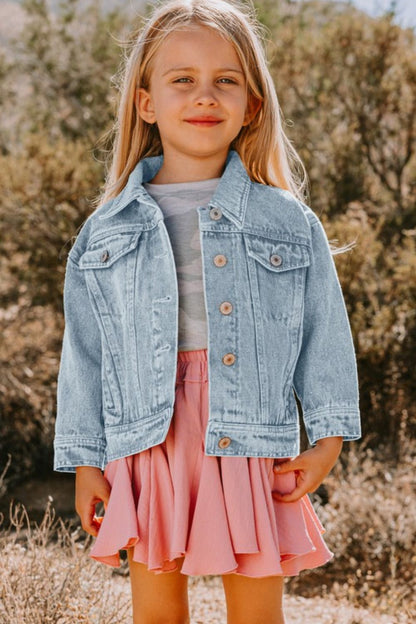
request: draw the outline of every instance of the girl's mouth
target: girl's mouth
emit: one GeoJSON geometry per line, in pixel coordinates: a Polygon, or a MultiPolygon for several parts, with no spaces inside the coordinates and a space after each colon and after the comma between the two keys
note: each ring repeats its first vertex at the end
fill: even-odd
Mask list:
{"type": "Polygon", "coordinates": [[[201,117],[199,118],[193,118],[184,120],[186,121],[186,122],[196,126],[203,127],[212,127],[222,123],[222,120],[212,117],[201,117]]]}

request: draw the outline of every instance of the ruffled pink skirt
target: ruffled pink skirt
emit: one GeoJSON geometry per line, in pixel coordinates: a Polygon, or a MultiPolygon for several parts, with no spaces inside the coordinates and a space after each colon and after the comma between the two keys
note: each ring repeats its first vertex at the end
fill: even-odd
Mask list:
{"type": "Polygon", "coordinates": [[[275,490],[284,493],[292,491],[295,485],[295,473],[276,475],[273,471],[274,459],[253,457],[217,457],[204,454],[205,431],[208,417],[207,349],[178,352],[178,361],[174,412],[168,434],[164,442],[139,453],[106,464],[104,474],[112,488],[98,535],[89,554],[95,559],[114,567],[120,566],[119,550],[134,547],[133,560],[144,563],[155,573],[165,573],[179,569],[175,559],[184,556],[181,573],[189,575],[218,575],[233,573],[253,577],[276,575],[294,576],[302,570],[317,567],[333,558],[322,537],[323,528],[307,495],[297,502],[283,503],[275,500],[271,494],[275,490]]]}

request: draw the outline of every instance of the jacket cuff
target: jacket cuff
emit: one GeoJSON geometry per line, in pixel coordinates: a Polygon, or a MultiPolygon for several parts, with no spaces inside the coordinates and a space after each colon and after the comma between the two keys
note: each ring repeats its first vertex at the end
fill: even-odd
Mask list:
{"type": "Polygon", "coordinates": [[[361,438],[361,432],[360,411],[358,406],[354,404],[348,403],[344,405],[326,406],[304,412],[303,419],[307,436],[311,445],[315,444],[317,440],[324,438],[336,436],[342,436],[345,441],[352,441],[361,438]]]}
{"type": "Polygon", "coordinates": [[[101,439],[93,438],[84,438],[65,436],[56,436],[54,442],[54,471],[76,473],[76,466],[91,466],[100,468],[102,471],[105,467],[105,447],[101,439]]]}

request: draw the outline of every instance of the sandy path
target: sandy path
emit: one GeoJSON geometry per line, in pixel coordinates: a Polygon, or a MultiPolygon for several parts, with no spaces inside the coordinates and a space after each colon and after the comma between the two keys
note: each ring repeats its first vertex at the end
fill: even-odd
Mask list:
{"type": "MultiPolygon", "coordinates": [[[[382,614],[372,613],[366,609],[356,608],[344,602],[326,598],[305,598],[285,595],[285,608],[286,624],[410,624],[410,620],[382,614]]],[[[189,577],[189,597],[191,616],[191,624],[226,624],[225,598],[221,579],[218,575],[209,577],[189,577]]],[[[122,593],[129,595],[130,589],[129,577],[113,576],[113,582],[117,582],[122,593]]]]}

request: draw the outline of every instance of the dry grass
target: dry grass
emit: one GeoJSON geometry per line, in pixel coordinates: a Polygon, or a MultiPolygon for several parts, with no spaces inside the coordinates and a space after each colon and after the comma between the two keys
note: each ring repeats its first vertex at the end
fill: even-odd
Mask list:
{"type": "Polygon", "coordinates": [[[2,531],[0,538],[0,553],[2,564],[0,571],[0,621],[4,624],[78,624],[117,624],[123,621],[130,607],[129,602],[124,595],[115,595],[108,581],[108,571],[97,565],[86,553],[88,542],[81,543],[78,530],[71,532],[63,523],[61,519],[55,520],[54,512],[49,501],[42,523],[32,527],[26,510],[21,504],[10,508],[10,526],[2,531]]]}
{"type": "MultiPolygon", "coordinates": [[[[2,531],[0,538],[0,554],[3,565],[0,570],[0,621],[4,624],[131,624],[130,582],[128,577],[118,574],[111,568],[98,563],[88,557],[90,539],[85,540],[78,529],[71,532],[60,519],[55,520],[53,510],[49,502],[42,522],[31,529],[28,515],[22,504],[11,508],[10,527],[2,531]]],[[[344,600],[337,601],[333,598],[307,598],[285,595],[285,610],[288,624],[304,624],[306,612],[309,624],[396,624],[408,622],[404,619],[393,617],[353,606],[344,600]]],[[[189,593],[192,624],[224,624],[226,620],[225,599],[220,576],[189,577],[189,593]]]]}
{"type": "Polygon", "coordinates": [[[330,502],[317,511],[327,531],[327,542],[336,556],[330,566],[322,568],[314,577],[326,583],[332,595],[346,598],[354,603],[415,621],[416,611],[416,578],[414,573],[416,561],[416,535],[415,528],[416,506],[416,455],[414,446],[403,440],[401,456],[398,461],[378,459],[372,449],[350,451],[347,464],[343,470],[340,463],[327,481],[330,502]],[[324,579],[325,574],[331,575],[324,579]]]}
{"type": "MultiPolygon", "coordinates": [[[[375,459],[373,451],[354,449],[344,469],[339,466],[328,480],[329,502],[317,511],[327,529],[326,540],[336,556],[332,563],[317,570],[306,572],[286,583],[285,610],[288,624],[304,624],[306,612],[308,624],[409,624],[415,620],[415,591],[414,564],[416,560],[414,525],[416,510],[414,455],[408,447],[397,466],[375,459]]],[[[4,518],[0,518],[0,623],[5,624],[72,624],[76,622],[87,624],[131,624],[130,580],[120,570],[95,562],[88,555],[92,539],[79,528],[56,518],[51,499],[47,505],[43,519],[39,524],[31,522],[24,506],[20,504],[10,506],[10,520],[7,526],[4,518]]],[[[189,577],[189,592],[192,624],[224,624],[226,620],[225,599],[220,576],[189,577]]]]}

